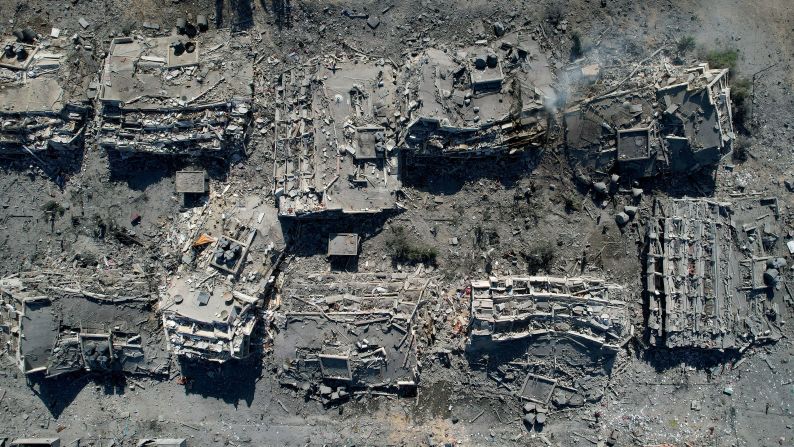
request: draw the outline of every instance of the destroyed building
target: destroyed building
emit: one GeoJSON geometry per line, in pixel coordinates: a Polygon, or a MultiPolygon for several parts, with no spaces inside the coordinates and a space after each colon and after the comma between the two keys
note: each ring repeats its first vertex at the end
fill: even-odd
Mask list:
{"type": "Polygon", "coordinates": [[[535,42],[519,35],[506,38],[491,45],[485,43],[454,52],[437,49],[429,49],[407,62],[403,81],[405,92],[402,100],[405,129],[401,136],[400,145],[407,157],[472,157],[500,154],[511,154],[540,146],[544,141],[548,126],[547,106],[551,76],[546,59],[535,42]]]}
{"type": "Polygon", "coordinates": [[[646,280],[645,284],[649,310],[647,325],[650,344],[671,348],[690,347],[705,349],[743,349],[755,342],[778,340],[781,336],[780,327],[788,307],[781,302],[779,278],[786,261],[776,255],[780,231],[778,203],[776,198],[741,198],[731,203],[704,199],[679,199],[655,202],[647,230],[646,280]]]}
{"type": "Polygon", "coordinates": [[[252,334],[259,321],[257,310],[264,302],[256,296],[263,290],[262,282],[254,282],[254,292],[236,285],[236,281],[247,261],[248,254],[257,234],[257,229],[240,227],[234,236],[227,235],[216,237],[203,234],[195,241],[188,241],[191,247],[199,257],[195,262],[202,269],[195,273],[186,270],[171,281],[161,299],[160,306],[168,349],[179,356],[217,362],[224,362],[231,359],[242,359],[249,355],[252,334]],[[221,281],[212,281],[217,277],[226,279],[221,281]]]}
{"type": "Polygon", "coordinates": [[[404,393],[413,391],[419,380],[419,368],[416,355],[418,331],[414,324],[418,307],[431,296],[427,289],[429,280],[410,276],[404,273],[384,274],[333,274],[282,278],[276,299],[272,305],[274,326],[274,354],[283,366],[281,385],[316,395],[327,405],[349,399],[351,395],[372,392],[404,393]]]}
{"type": "Polygon", "coordinates": [[[218,155],[226,151],[242,149],[249,122],[253,90],[253,63],[246,51],[245,38],[230,40],[222,34],[201,34],[193,38],[182,35],[163,37],[119,37],[112,40],[102,70],[98,96],[100,114],[102,121],[98,139],[100,146],[111,150],[128,153],[218,155]]]}
{"type": "Polygon", "coordinates": [[[24,38],[0,39],[0,146],[0,153],[36,152],[46,150],[81,150],[86,117],[91,109],[86,93],[67,83],[68,77],[65,65],[68,59],[65,42],[57,40],[42,43],[31,30],[26,29],[24,38]]]}
{"type": "Polygon", "coordinates": [[[614,351],[632,336],[632,331],[626,293],[622,287],[592,278],[563,278],[539,276],[494,278],[471,282],[471,345],[478,346],[544,336],[567,337],[594,347],[614,351]]]}
{"type": "Polygon", "coordinates": [[[324,58],[282,74],[275,89],[279,99],[275,109],[276,131],[275,140],[274,191],[281,216],[298,217],[326,216],[330,214],[374,213],[397,208],[397,194],[401,187],[399,157],[395,149],[398,112],[395,67],[382,60],[324,58]]]}
{"type": "MultiPolygon", "coordinates": [[[[593,169],[603,172],[615,170],[634,178],[650,177],[659,174],[690,174],[703,169],[714,169],[723,155],[730,152],[735,136],[732,123],[728,69],[711,69],[704,63],[691,68],[684,68],[672,65],[665,57],[638,68],[632,77],[620,79],[606,78],[596,84],[608,93],[578,101],[564,113],[565,144],[573,165],[584,170],[593,169]]],[[[591,80],[597,77],[590,74],[586,79],[591,80]]]]}
{"type": "Polygon", "coordinates": [[[150,322],[144,313],[156,298],[147,277],[140,275],[122,275],[117,271],[94,272],[82,270],[73,272],[74,276],[63,273],[39,272],[22,273],[0,280],[0,324],[2,328],[0,334],[9,355],[13,357],[19,368],[25,374],[44,374],[47,378],[78,371],[110,372],[116,371],[134,374],[161,374],[166,361],[160,346],[161,340],[150,336],[141,326],[150,322]]]}

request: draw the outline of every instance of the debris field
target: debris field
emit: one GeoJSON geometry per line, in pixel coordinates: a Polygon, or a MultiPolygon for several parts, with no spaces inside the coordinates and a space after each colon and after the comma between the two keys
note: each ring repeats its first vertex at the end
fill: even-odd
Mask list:
{"type": "Polygon", "coordinates": [[[0,7],[0,256],[0,446],[521,445],[556,446],[773,446],[794,444],[794,348],[789,321],[794,307],[794,133],[789,118],[794,112],[794,33],[788,2],[617,0],[337,2],[171,0],[163,2],[9,0],[0,7]]]}

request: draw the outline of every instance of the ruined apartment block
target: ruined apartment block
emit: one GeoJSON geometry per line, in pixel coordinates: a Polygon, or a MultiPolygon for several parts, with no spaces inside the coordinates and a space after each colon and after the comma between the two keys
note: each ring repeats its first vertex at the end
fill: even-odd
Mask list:
{"type": "Polygon", "coordinates": [[[192,271],[183,267],[181,274],[172,279],[161,296],[160,303],[164,330],[169,351],[181,357],[222,363],[232,359],[241,359],[249,356],[252,335],[260,320],[259,309],[264,302],[259,297],[262,290],[260,282],[252,282],[247,288],[237,283],[247,261],[248,254],[257,234],[257,229],[239,227],[233,234],[216,237],[203,234],[195,241],[188,241],[188,250],[194,250],[199,257],[195,263],[200,268],[192,271]]]}
{"type": "Polygon", "coordinates": [[[276,87],[280,100],[276,107],[276,123],[274,188],[280,216],[305,217],[333,214],[376,213],[397,207],[397,192],[401,187],[398,156],[395,150],[398,112],[394,68],[390,63],[359,58],[344,61],[332,57],[317,60],[307,68],[294,69],[282,75],[276,87]]]}
{"type": "Polygon", "coordinates": [[[27,272],[0,280],[0,323],[3,329],[0,333],[8,353],[13,356],[20,370],[25,374],[43,373],[47,378],[78,371],[108,372],[113,371],[134,374],[158,374],[165,363],[163,352],[149,344],[150,335],[139,326],[149,320],[140,318],[154,300],[148,278],[141,276],[121,276],[118,271],[95,272],[86,269],[73,272],[74,276],[44,272],[27,272]]]}
{"type": "Polygon", "coordinates": [[[400,273],[388,274],[339,274],[284,278],[277,297],[278,312],[274,314],[274,342],[275,356],[285,367],[282,385],[318,395],[325,404],[332,404],[347,400],[352,395],[374,391],[411,392],[417,385],[419,378],[416,349],[422,329],[415,326],[419,319],[417,312],[423,301],[430,298],[429,280],[400,273]]]}
{"type": "Polygon", "coordinates": [[[734,203],[720,202],[707,199],[681,199],[654,202],[653,215],[647,228],[646,289],[649,306],[648,329],[651,344],[670,348],[689,347],[708,349],[743,349],[753,342],[778,340],[781,336],[780,326],[787,308],[778,292],[780,271],[787,261],[774,255],[780,232],[777,198],[751,199],[737,199],[734,203]]]}
{"type": "Polygon", "coordinates": [[[141,36],[113,38],[102,71],[98,98],[102,122],[98,138],[100,146],[110,150],[128,153],[216,155],[242,147],[249,122],[253,88],[253,65],[247,53],[245,39],[230,40],[222,34],[201,34],[195,38],[177,35],[166,37],[149,38],[141,36]]]}
{"type": "Polygon", "coordinates": [[[621,287],[598,279],[577,277],[569,278],[532,276],[494,278],[471,282],[471,334],[470,343],[472,347],[494,346],[490,343],[506,343],[549,336],[569,339],[591,347],[613,353],[630,338],[633,332],[631,324],[626,291],[621,287]]]}
{"type": "MultiPolygon", "coordinates": [[[[728,69],[711,69],[705,62],[689,69],[672,65],[666,58],[642,66],[633,77],[624,79],[603,81],[608,93],[579,101],[564,113],[566,148],[574,163],[580,167],[602,171],[615,170],[634,178],[650,177],[660,174],[688,174],[704,169],[713,169],[724,155],[730,152],[735,135],[732,123],[728,69]]],[[[596,79],[591,69],[588,76],[568,75],[580,80],[585,79],[589,82],[596,79]]]]}
{"type": "Polygon", "coordinates": [[[32,31],[26,29],[22,38],[0,40],[0,136],[0,152],[7,153],[32,152],[47,150],[70,150],[81,149],[86,117],[91,108],[85,93],[67,85],[68,74],[65,67],[68,57],[65,49],[66,43],[56,40],[44,46],[40,44],[32,31]]]}
{"type": "Polygon", "coordinates": [[[483,43],[454,52],[437,49],[429,49],[406,63],[403,86],[405,92],[401,102],[406,123],[405,131],[401,135],[401,147],[408,158],[425,157],[473,157],[515,153],[540,146],[545,140],[548,124],[545,102],[548,95],[551,75],[544,57],[535,42],[519,35],[509,37],[490,45],[483,43]]]}

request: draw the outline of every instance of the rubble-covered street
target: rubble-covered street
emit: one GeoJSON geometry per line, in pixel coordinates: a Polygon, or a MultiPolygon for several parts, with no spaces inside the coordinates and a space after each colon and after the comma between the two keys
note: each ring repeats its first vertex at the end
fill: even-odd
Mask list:
{"type": "Polygon", "coordinates": [[[0,360],[0,446],[285,446],[290,445],[794,446],[794,349],[790,319],[794,310],[794,22],[789,1],[688,0],[400,1],[191,0],[5,0],[0,3],[0,360]]]}

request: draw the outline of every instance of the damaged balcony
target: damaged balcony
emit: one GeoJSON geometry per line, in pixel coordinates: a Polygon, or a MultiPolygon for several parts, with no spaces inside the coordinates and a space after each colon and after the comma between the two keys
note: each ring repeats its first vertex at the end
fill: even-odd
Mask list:
{"type": "Polygon", "coordinates": [[[219,34],[202,34],[194,38],[179,36],[148,38],[138,36],[113,39],[102,71],[99,92],[100,113],[102,120],[99,136],[99,146],[115,151],[161,154],[220,154],[242,147],[249,122],[253,88],[253,64],[243,49],[245,42],[231,41],[219,34]]]}
{"type": "Polygon", "coordinates": [[[9,39],[0,41],[0,125],[0,152],[5,153],[37,152],[47,150],[81,150],[86,117],[91,109],[85,92],[69,87],[65,80],[67,76],[64,66],[68,57],[62,46],[64,42],[43,46],[33,38],[28,43],[9,39]]]}
{"type": "Polygon", "coordinates": [[[282,74],[275,89],[282,99],[276,110],[276,126],[274,178],[274,192],[277,199],[280,216],[307,217],[335,214],[376,213],[397,208],[397,194],[401,188],[399,160],[395,147],[397,123],[396,68],[382,60],[374,62],[364,58],[345,60],[333,57],[313,61],[307,70],[295,70],[282,74]]]}

